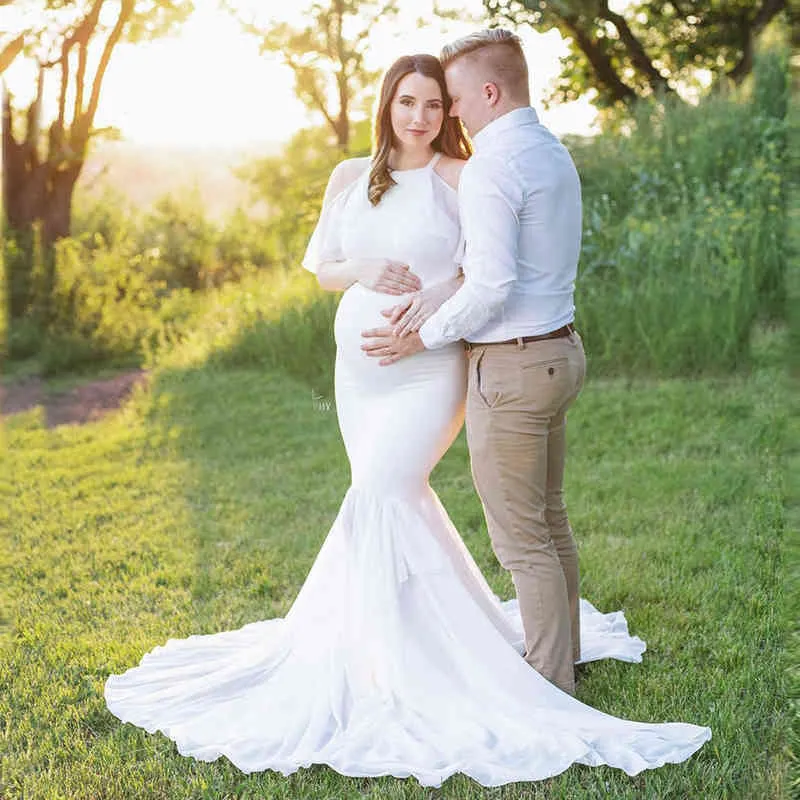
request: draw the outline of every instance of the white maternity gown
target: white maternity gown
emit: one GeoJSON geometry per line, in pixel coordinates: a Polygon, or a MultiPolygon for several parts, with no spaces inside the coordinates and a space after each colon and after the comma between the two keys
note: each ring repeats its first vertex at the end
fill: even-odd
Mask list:
{"type": "MultiPolygon", "coordinates": [[[[288,775],[303,766],[322,763],[348,776],[414,776],[423,785],[437,786],[452,774],[462,772],[486,786],[548,778],[576,763],[615,766],[630,774],[687,758],[711,737],[708,728],[682,723],[651,724],[617,719],[585,705],[544,680],[520,655],[523,637],[516,602],[501,603],[491,591],[429,485],[428,476],[461,428],[465,395],[465,356],[460,344],[423,352],[385,368],[361,352],[361,330],[386,323],[380,312],[398,300],[355,284],[344,293],[336,315],[336,408],[353,478],[337,517],[287,617],[251,623],[238,630],[169,641],[146,654],[139,665],[106,681],[107,706],[118,718],[174,739],[181,754],[208,761],[225,756],[245,773],[273,769],[288,775]]],[[[366,200],[367,172],[336,197],[322,214],[304,262],[311,270],[321,260],[349,257],[384,257],[408,263],[426,286],[454,276],[460,244],[456,194],[435,172],[433,161],[425,168],[392,173],[396,183],[375,208],[366,200]]],[[[629,635],[623,614],[602,614],[582,600],[582,656],[585,661],[608,657],[640,662],[645,643],[629,635]]]]}

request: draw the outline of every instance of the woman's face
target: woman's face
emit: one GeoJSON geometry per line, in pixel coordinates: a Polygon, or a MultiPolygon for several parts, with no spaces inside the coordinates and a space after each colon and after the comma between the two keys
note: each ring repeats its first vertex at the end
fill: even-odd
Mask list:
{"type": "Polygon", "coordinates": [[[439,135],[444,119],[444,106],[441,89],[435,79],[413,72],[402,78],[398,84],[390,108],[392,129],[396,146],[425,149],[429,148],[433,140],[439,135]]]}

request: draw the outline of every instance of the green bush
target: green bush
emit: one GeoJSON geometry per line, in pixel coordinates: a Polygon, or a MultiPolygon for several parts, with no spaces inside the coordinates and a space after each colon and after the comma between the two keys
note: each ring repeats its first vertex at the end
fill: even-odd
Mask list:
{"type": "Polygon", "coordinates": [[[25,316],[16,320],[13,325],[8,325],[6,335],[6,351],[9,358],[15,360],[24,360],[37,355],[42,349],[45,339],[45,335],[41,324],[31,316],[25,316]]]}
{"type": "Polygon", "coordinates": [[[784,90],[776,75],[785,74],[786,59],[769,55],[770,70],[758,72],[750,96],[714,95],[695,107],[674,101],[658,105],[642,103],[631,121],[629,135],[606,133],[589,142],[572,142],[584,190],[584,234],[577,292],[578,319],[594,371],[612,373],[652,373],[665,375],[734,369],[748,361],[752,326],[758,317],[781,318],[785,310],[786,210],[782,142],[784,119],[772,115],[786,108],[770,99],[784,90]],[[766,74],[774,86],[767,91],[758,81],[766,74]]]}
{"type": "Polygon", "coordinates": [[[100,197],[90,199],[80,194],[74,199],[71,231],[72,237],[78,239],[88,246],[98,246],[105,245],[112,248],[121,245],[132,236],[136,236],[140,224],[139,220],[140,216],[123,195],[107,188],[100,197]]]}
{"type": "Polygon", "coordinates": [[[216,244],[217,256],[217,270],[209,276],[214,286],[219,286],[228,282],[237,282],[259,270],[275,268],[278,263],[274,239],[268,231],[266,223],[260,220],[254,219],[241,208],[237,208],[228,218],[218,232],[216,244]]]}
{"type": "Polygon", "coordinates": [[[166,289],[165,283],[153,280],[147,254],[134,253],[129,238],[113,247],[97,241],[90,247],[74,238],[60,240],[56,246],[55,282],[51,306],[52,315],[47,332],[46,360],[51,372],[85,362],[135,356],[140,353],[144,340],[159,328],[158,311],[166,289]],[[61,357],[56,354],[60,346],[64,351],[61,357]]]}
{"type": "Polygon", "coordinates": [[[158,353],[180,341],[194,317],[202,313],[204,291],[261,274],[274,267],[273,249],[261,223],[257,223],[238,210],[219,228],[206,220],[196,199],[162,198],[150,214],[137,213],[118,198],[108,194],[95,203],[77,203],[74,224],[75,236],[59,241],[52,253],[43,253],[36,240],[13,235],[5,239],[4,252],[12,310],[8,346],[12,359],[38,357],[45,373],[61,372],[95,363],[152,360],[158,353]]]}

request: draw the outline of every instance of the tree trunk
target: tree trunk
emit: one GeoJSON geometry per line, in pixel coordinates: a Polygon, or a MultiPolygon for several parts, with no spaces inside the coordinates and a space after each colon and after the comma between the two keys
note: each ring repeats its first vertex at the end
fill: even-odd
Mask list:
{"type": "Polygon", "coordinates": [[[20,35],[7,44],[0,52],[0,74],[6,70],[21,51],[24,45],[24,36],[20,35]]]}
{"type": "Polygon", "coordinates": [[[339,148],[345,156],[349,154],[350,134],[350,130],[349,115],[345,98],[342,103],[340,112],[336,121],[336,133],[339,148]]]}
{"type": "Polygon", "coordinates": [[[33,166],[26,163],[24,150],[13,142],[10,146],[4,148],[4,193],[3,202],[9,227],[18,231],[29,231],[35,221],[42,218],[47,196],[46,165],[40,164],[33,166]]]}
{"type": "MultiPolygon", "coordinates": [[[[13,119],[10,99],[6,93],[3,99],[2,128],[2,155],[3,161],[2,204],[9,227],[22,251],[19,258],[7,261],[6,268],[14,273],[7,276],[9,284],[12,288],[11,305],[11,317],[18,317],[35,305],[47,303],[45,296],[34,297],[50,291],[54,279],[52,246],[59,239],[70,235],[72,202],[74,191],[83,163],[83,158],[72,158],[68,165],[58,167],[39,157],[38,149],[30,134],[24,141],[17,141],[13,134],[13,119]],[[37,263],[45,273],[35,281],[32,274],[37,263]],[[39,232],[34,231],[39,224],[39,232]]],[[[46,316],[47,310],[44,306],[36,310],[46,316]]],[[[30,125],[31,115],[30,110],[28,116],[30,125]]]]}
{"type": "Polygon", "coordinates": [[[668,94],[673,92],[667,80],[656,68],[647,54],[641,42],[636,37],[623,16],[609,9],[608,2],[604,2],[601,14],[604,19],[612,23],[617,30],[621,41],[626,48],[632,64],[647,80],[654,93],[668,94]]]}
{"type": "Polygon", "coordinates": [[[742,55],[737,63],[728,73],[728,77],[739,85],[752,70],[755,39],[773,18],[786,8],[786,0],[765,0],[759,9],[752,21],[743,20],[741,27],[742,49],[742,55]]]}
{"type": "Polygon", "coordinates": [[[71,208],[73,193],[83,162],[73,163],[67,168],[55,169],[47,162],[31,163],[24,146],[15,141],[9,130],[9,117],[4,113],[3,122],[3,203],[9,227],[18,232],[29,233],[37,220],[43,223],[43,245],[48,248],[59,239],[70,235],[71,208]]]}
{"type": "Polygon", "coordinates": [[[592,39],[581,25],[579,20],[576,16],[559,13],[557,15],[561,22],[560,28],[563,35],[573,38],[586,57],[594,71],[597,81],[607,87],[615,101],[630,103],[636,99],[636,92],[621,80],[610,58],[597,41],[592,39]]]}
{"type": "Polygon", "coordinates": [[[71,209],[74,190],[82,166],[82,162],[67,169],[55,171],[51,177],[42,216],[43,224],[43,243],[48,248],[59,239],[70,235],[71,227],[71,209]]]}

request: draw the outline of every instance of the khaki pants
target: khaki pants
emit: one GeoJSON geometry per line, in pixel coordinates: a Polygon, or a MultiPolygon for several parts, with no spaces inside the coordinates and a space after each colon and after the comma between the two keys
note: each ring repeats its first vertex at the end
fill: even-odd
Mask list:
{"type": "Polygon", "coordinates": [[[522,344],[475,345],[470,351],[466,427],[475,486],[482,502],[493,548],[501,564],[511,572],[518,597],[525,635],[526,660],[542,675],[568,693],[574,693],[574,662],[580,654],[578,558],[575,541],[569,523],[562,490],[566,448],[566,411],[580,392],[585,374],[585,356],[580,336],[576,332],[567,337],[522,344]]]}

